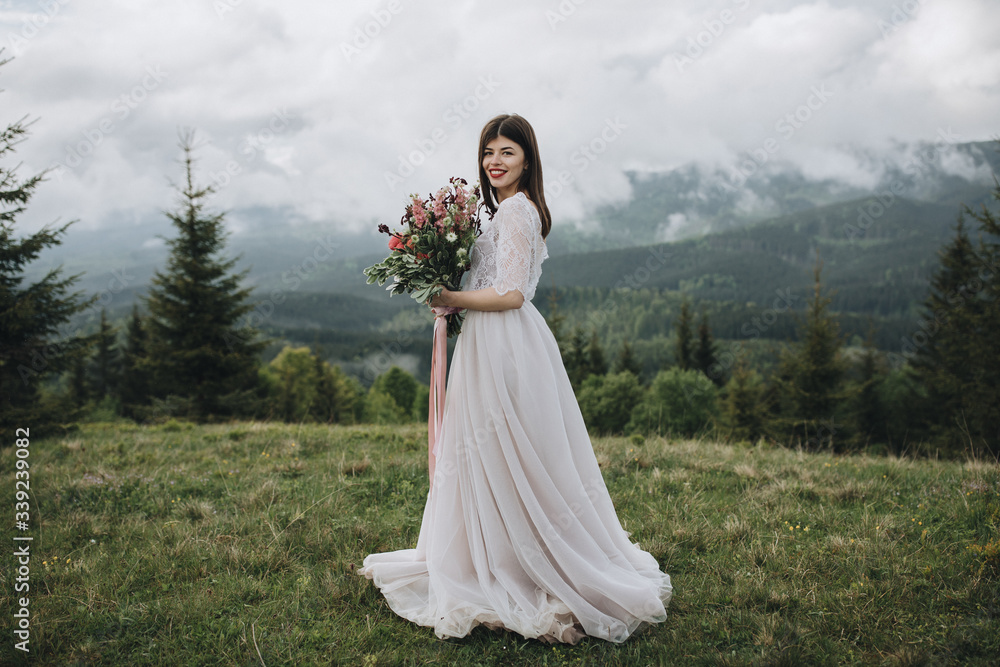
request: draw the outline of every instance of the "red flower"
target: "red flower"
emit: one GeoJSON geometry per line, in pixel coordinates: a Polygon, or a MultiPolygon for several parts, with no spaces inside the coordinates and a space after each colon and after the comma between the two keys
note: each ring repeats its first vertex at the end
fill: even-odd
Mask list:
{"type": "Polygon", "coordinates": [[[392,235],[388,243],[388,246],[391,251],[400,251],[403,249],[404,245],[401,239],[397,235],[392,235]]]}

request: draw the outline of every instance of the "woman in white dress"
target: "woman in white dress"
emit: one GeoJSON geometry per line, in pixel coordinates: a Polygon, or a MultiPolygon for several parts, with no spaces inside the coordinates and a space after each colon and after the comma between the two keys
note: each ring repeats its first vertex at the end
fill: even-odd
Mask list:
{"type": "Polygon", "coordinates": [[[514,114],[493,118],[482,130],[478,156],[484,203],[492,214],[476,242],[465,290],[442,292],[430,305],[468,309],[456,343],[448,380],[439,454],[415,549],[367,555],[359,572],[374,581],[395,613],[419,625],[432,627],[439,638],[464,637],[477,624],[512,630],[528,638],[574,643],[586,635],[622,643],[644,622],[663,622],[672,591],[670,580],[651,555],[629,540],[613,507],[556,342],[544,319],[531,303],[547,253],[545,242],[551,220],[544,198],[541,167],[535,135],[528,122],[514,114]]]}

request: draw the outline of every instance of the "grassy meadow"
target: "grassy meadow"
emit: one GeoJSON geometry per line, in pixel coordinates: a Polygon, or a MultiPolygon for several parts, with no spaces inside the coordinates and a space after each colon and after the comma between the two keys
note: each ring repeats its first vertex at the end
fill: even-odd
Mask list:
{"type": "MultiPolygon", "coordinates": [[[[31,442],[31,663],[42,665],[606,665],[995,664],[1000,652],[1000,467],[984,463],[835,456],[768,447],[686,440],[601,438],[593,442],[620,517],[633,539],[654,555],[673,579],[674,597],[665,623],[646,628],[620,646],[589,638],[574,646],[551,646],[506,632],[478,628],[467,638],[444,641],[392,614],[374,585],[354,572],[367,553],[414,546],[427,490],[425,428],[244,423],[200,426],[171,421],[163,425],[87,424],[66,436],[31,442]]],[[[13,567],[5,567],[1,596],[7,620],[15,597],[13,567]]],[[[0,658],[6,664],[24,659],[7,632],[0,658]]],[[[14,505],[14,475],[10,472],[2,492],[8,508],[14,505]]],[[[14,469],[14,451],[0,452],[4,470],[14,469]]]]}

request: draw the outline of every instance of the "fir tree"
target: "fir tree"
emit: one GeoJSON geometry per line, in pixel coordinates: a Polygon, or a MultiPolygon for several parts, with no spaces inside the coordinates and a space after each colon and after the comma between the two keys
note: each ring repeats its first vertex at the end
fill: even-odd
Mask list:
{"type": "Polygon", "coordinates": [[[952,240],[940,252],[940,266],[932,278],[925,304],[925,315],[918,330],[904,342],[904,353],[912,353],[911,364],[926,394],[922,412],[927,422],[929,435],[936,440],[948,440],[956,428],[954,417],[963,411],[963,395],[972,382],[972,359],[969,344],[974,334],[977,294],[972,290],[976,280],[978,257],[965,229],[964,216],[958,215],[952,240]]]}
{"type": "Polygon", "coordinates": [[[121,366],[121,375],[119,387],[122,404],[122,413],[129,417],[138,417],[142,406],[148,405],[149,399],[149,389],[146,366],[147,346],[147,333],[142,319],[139,313],[138,304],[133,304],[132,314],[127,330],[125,347],[122,351],[121,366]]]}
{"type": "MultiPolygon", "coordinates": [[[[919,330],[907,342],[907,352],[912,352],[911,365],[918,390],[914,397],[921,405],[930,446],[954,454],[971,446],[974,453],[1000,457],[1000,367],[1000,345],[997,333],[1000,328],[1000,269],[997,237],[1000,233],[995,215],[985,206],[978,212],[966,207],[957,219],[953,239],[940,251],[940,266],[932,278],[925,306],[925,317],[919,330]],[[973,244],[965,230],[965,214],[980,222],[980,239],[978,247],[973,244]]],[[[994,191],[994,198],[1000,198],[1000,183],[994,191]]]]}
{"type": "Polygon", "coordinates": [[[574,389],[578,391],[588,375],[588,364],[584,334],[577,325],[572,332],[563,359],[568,376],[574,389]]]}
{"type": "Polygon", "coordinates": [[[158,397],[192,412],[191,416],[198,419],[249,410],[258,376],[258,355],[268,341],[255,340],[257,332],[246,324],[246,316],[254,307],[247,301],[252,289],[239,286],[249,269],[236,273],[230,273],[237,260],[221,258],[226,237],[223,213],[208,213],[205,200],[216,190],[212,185],[196,185],[194,176],[193,133],[184,133],[180,143],[184,158],[186,183],[176,188],[180,195],[179,209],[166,213],[179,235],[167,241],[171,251],[165,272],[156,271],[146,302],[150,313],[148,362],[155,380],[154,390],[158,397]]]}
{"type": "Polygon", "coordinates": [[[110,324],[107,319],[106,310],[102,308],[99,329],[97,335],[95,355],[92,361],[90,375],[91,379],[92,395],[98,402],[110,394],[117,395],[121,369],[121,355],[117,343],[117,329],[110,324]]]}
{"type": "MultiPolygon", "coordinates": [[[[94,337],[60,331],[72,316],[90,306],[97,296],[84,300],[80,292],[68,293],[80,275],[64,276],[61,267],[49,271],[37,282],[25,285],[25,270],[45,248],[62,244],[62,238],[72,221],[52,230],[48,225],[35,233],[19,238],[15,237],[14,227],[16,218],[23,212],[46,172],[21,180],[16,173],[17,167],[0,166],[0,436],[4,445],[14,442],[14,429],[30,426],[31,437],[38,437],[49,431],[53,424],[67,417],[52,402],[42,400],[40,385],[48,374],[65,372],[92,345],[94,337]]],[[[9,156],[26,137],[30,123],[23,117],[0,130],[0,159],[9,156]]],[[[0,67],[10,60],[0,58],[0,67]]]]}
{"type": "Polygon", "coordinates": [[[613,369],[615,373],[628,372],[636,376],[637,378],[641,376],[641,368],[638,362],[635,358],[633,350],[627,338],[623,342],[620,354],[617,358],[613,369]]]}
{"type": "Polygon", "coordinates": [[[850,409],[852,440],[856,447],[866,446],[873,441],[884,441],[886,432],[887,416],[881,399],[880,385],[886,374],[874,344],[874,330],[870,328],[858,366],[858,379],[852,393],[850,409]]]}
{"type": "Polygon", "coordinates": [[[563,327],[565,323],[565,315],[561,314],[558,307],[558,293],[554,286],[550,291],[548,298],[549,311],[547,322],[560,350],[561,354],[565,356],[565,345],[563,327]]]}
{"type": "Polygon", "coordinates": [[[818,260],[814,270],[814,294],[809,303],[805,317],[799,327],[799,343],[783,355],[781,379],[784,399],[784,424],[789,436],[813,450],[832,444],[839,428],[835,421],[838,404],[845,397],[841,389],[844,368],[840,353],[842,343],[836,318],[829,311],[830,298],[822,294],[821,274],[822,262],[818,260]]]}
{"type": "MultiPolygon", "coordinates": [[[[977,453],[988,455],[995,459],[1000,459],[1000,374],[1000,218],[984,204],[978,212],[966,206],[964,211],[979,223],[979,242],[977,250],[977,260],[978,276],[981,286],[978,297],[976,336],[972,342],[973,356],[975,360],[972,390],[969,397],[969,416],[966,420],[967,429],[977,453]]],[[[994,176],[995,186],[992,195],[995,201],[1000,202],[1000,181],[994,176]]]]}
{"type": "Polygon", "coordinates": [[[714,340],[709,326],[707,314],[703,312],[698,329],[698,345],[694,354],[694,363],[696,368],[700,370],[719,387],[723,386],[725,382],[716,358],[714,340]]]}
{"type": "Polygon", "coordinates": [[[765,412],[763,408],[763,388],[761,379],[758,373],[750,369],[744,358],[740,357],[734,367],[732,376],[726,385],[723,406],[724,417],[731,437],[737,440],[755,443],[765,434],[765,412]]]}
{"type": "Polygon", "coordinates": [[[317,350],[313,355],[314,373],[316,380],[316,397],[312,405],[311,413],[314,418],[321,423],[334,423],[338,421],[339,393],[337,383],[330,367],[317,350]]]}
{"type": "Polygon", "coordinates": [[[681,307],[680,314],[675,326],[677,333],[676,362],[679,368],[683,370],[694,368],[693,349],[692,320],[689,301],[685,295],[681,307]]]}
{"type": "Polygon", "coordinates": [[[83,355],[77,355],[72,358],[69,376],[69,399],[72,406],[76,408],[82,408],[86,405],[90,398],[90,392],[86,375],[87,361],[83,355]]]}
{"type": "Polygon", "coordinates": [[[607,364],[605,359],[603,350],[600,344],[596,329],[592,333],[592,334],[586,350],[587,362],[587,375],[603,375],[607,373],[607,364]]]}

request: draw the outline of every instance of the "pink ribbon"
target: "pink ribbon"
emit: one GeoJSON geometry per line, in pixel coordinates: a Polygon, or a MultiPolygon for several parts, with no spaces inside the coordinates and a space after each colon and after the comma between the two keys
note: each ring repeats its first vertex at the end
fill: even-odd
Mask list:
{"type": "Polygon", "coordinates": [[[458,313],[461,309],[453,307],[435,307],[431,309],[435,316],[433,334],[429,402],[428,425],[428,456],[430,485],[433,486],[436,459],[440,454],[440,439],[445,403],[446,375],[447,363],[447,320],[445,316],[458,313]]]}

